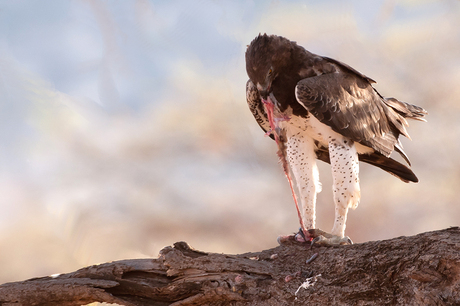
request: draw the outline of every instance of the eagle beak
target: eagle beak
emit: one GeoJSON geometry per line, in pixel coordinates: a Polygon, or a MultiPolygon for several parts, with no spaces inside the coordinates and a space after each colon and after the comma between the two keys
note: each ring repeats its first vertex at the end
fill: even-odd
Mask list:
{"type": "Polygon", "coordinates": [[[264,91],[259,91],[259,93],[263,100],[267,100],[268,96],[268,91],[266,90],[262,90],[264,91]]]}
{"type": "Polygon", "coordinates": [[[270,85],[266,86],[262,86],[259,82],[257,85],[257,87],[259,94],[263,100],[267,100],[268,94],[269,96],[270,89],[270,85]]]}

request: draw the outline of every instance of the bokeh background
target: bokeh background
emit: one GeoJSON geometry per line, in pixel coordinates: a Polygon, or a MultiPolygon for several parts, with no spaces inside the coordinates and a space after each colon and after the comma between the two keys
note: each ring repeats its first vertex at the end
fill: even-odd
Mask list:
{"type": "MultiPolygon", "coordinates": [[[[412,122],[409,131],[413,140],[402,140],[421,183],[406,184],[378,169],[361,165],[362,200],[357,210],[350,212],[346,233],[356,242],[384,239],[460,225],[460,206],[458,200],[460,177],[460,1],[396,0],[360,1],[213,1],[79,0],[65,1],[1,0],[0,5],[0,283],[71,271],[87,265],[128,258],[156,257],[161,248],[182,240],[203,251],[237,253],[275,247],[277,235],[290,233],[298,230],[298,221],[288,185],[277,160],[275,143],[263,134],[247,108],[245,97],[246,76],[244,58],[245,47],[259,32],[286,36],[313,52],[343,61],[377,81],[376,88],[384,95],[422,106],[429,111],[428,123],[412,122]]],[[[333,221],[330,166],[322,163],[319,168],[324,191],[318,196],[318,226],[330,231],[333,221]]]]}

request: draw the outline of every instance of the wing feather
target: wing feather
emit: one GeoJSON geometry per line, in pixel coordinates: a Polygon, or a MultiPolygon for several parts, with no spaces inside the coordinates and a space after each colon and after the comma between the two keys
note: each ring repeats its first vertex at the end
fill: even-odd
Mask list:
{"type": "Polygon", "coordinates": [[[321,122],[328,125],[335,131],[355,141],[371,148],[388,157],[394,149],[410,164],[398,140],[400,133],[410,139],[410,137],[406,129],[408,125],[406,118],[425,121],[424,117],[427,113],[423,108],[392,98],[386,98],[380,95],[371,85],[375,81],[349,66],[334,59],[323,57],[322,65],[331,65],[335,68],[332,72],[306,78],[299,81],[296,87],[296,97],[298,102],[317,118],[321,122]]]}
{"type": "Polygon", "coordinates": [[[310,112],[321,122],[329,126],[335,131],[353,140],[371,148],[387,156],[394,150],[394,146],[397,140],[398,133],[396,128],[392,128],[391,124],[386,114],[386,106],[379,95],[372,87],[367,79],[363,79],[360,75],[346,71],[338,70],[338,72],[319,75],[314,77],[306,78],[298,82],[296,89],[296,95],[298,102],[302,105],[310,112]]]}

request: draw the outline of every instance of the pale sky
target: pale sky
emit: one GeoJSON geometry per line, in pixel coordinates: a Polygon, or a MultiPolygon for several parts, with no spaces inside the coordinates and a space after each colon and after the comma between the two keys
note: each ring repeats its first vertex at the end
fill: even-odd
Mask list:
{"type": "MultiPolygon", "coordinates": [[[[357,211],[350,211],[347,234],[356,242],[389,238],[458,225],[460,214],[456,193],[460,179],[459,111],[460,51],[460,1],[437,1],[106,1],[98,0],[48,1],[0,1],[0,250],[0,282],[69,271],[85,265],[125,258],[155,256],[162,247],[183,239],[205,251],[238,253],[276,246],[276,236],[298,230],[295,210],[288,187],[276,158],[276,147],[261,131],[250,114],[245,101],[246,74],[244,60],[245,48],[258,33],[279,34],[297,42],[312,52],[342,60],[377,81],[376,88],[384,95],[422,106],[428,110],[427,123],[411,122],[409,132],[414,140],[402,139],[420,184],[405,184],[378,169],[361,166],[362,201],[357,211]]],[[[318,199],[320,227],[329,231],[333,219],[330,168],[322,163],[320,167],[323,190],[318,199]]]]}

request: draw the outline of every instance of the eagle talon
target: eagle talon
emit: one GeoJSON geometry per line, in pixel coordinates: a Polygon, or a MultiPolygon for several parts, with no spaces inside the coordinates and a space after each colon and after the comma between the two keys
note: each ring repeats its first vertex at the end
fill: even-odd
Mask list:
{"type": "Polygon", "coordinates": [[[300,243],[305,243],[310,242],[312,238],[308,233],[308,230],[307,232],[307,236],[302,229],[301,227],[298,232],[294,234],[290,235],[282,235],[277,238],[277,241],[280,245],[289,241],[294,241],[300,243]]]}
{"type": "Polygon", "coordinates": [[[323,240],[327,239],[323,236],[319,236],[315,238],[311,241],[311,248],[312,248],[314,244],[321,244],[321,241],[325,241],[323,240]]]}
{"type": "Polygon", "coordinates": [[[311,242],[311,247],[316,244],[317,245],[331,246],[334,245],[349,245],[353,244],[352,240],[347,236],[342,237],[340,236],[331,234],[324,231],[320,229],[312,229],[308,230],[309,235],[314,239],[311,242]]]}
{"type": "Polygon", "coordinates": [[[309,235],[308,234],[308,239],[307,236],[306,237],[305,233],[302,228],[299,228],[298,234],[297,232],[295,235],[295,240],[299,242],[306,242],[311,241],[311,239],[309,235]]]}

